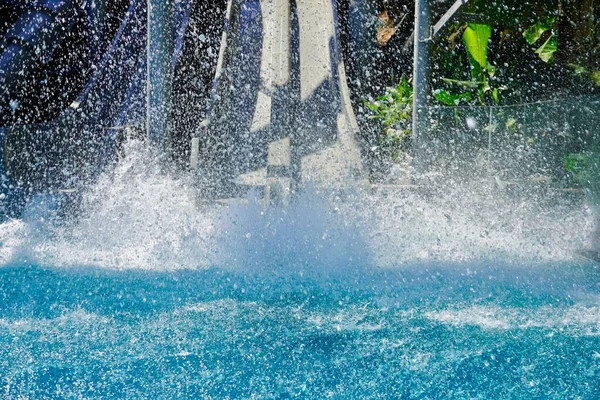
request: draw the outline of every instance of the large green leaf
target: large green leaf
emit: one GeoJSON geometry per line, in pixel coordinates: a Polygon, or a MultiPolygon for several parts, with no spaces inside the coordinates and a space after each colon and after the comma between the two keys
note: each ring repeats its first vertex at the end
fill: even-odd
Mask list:
{"type": "Polygon", "coordinates": [[[477,24],[468,24],[468,25],[463,34],[463,41],[466,47],[472,65],[474,76],[478,76],[481,71],[476,71],[480,66],[480,69],[488,69],[488,51],[489,41],[492,31],[491,25],[477,24]],[[473,61],[477,63],[476,66],[473,61]]]}

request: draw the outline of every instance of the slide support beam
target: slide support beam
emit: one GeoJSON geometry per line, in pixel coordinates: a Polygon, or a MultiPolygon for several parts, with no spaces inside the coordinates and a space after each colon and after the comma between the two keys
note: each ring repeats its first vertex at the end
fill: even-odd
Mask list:
{"type": "Polygon", "coordinates": [[[146,131],[149,142],[164,149],[169,146],[169,136],[172,99],[172,88],[173,72],[172,59],[174,52],[173,25],[173,0],[147,0],[147,58],[146,131]]]}

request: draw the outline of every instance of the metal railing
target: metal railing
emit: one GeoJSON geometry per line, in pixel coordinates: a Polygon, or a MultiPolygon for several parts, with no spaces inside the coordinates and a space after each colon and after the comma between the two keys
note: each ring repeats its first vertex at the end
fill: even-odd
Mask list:
{"type": "Polygon", "coordinates": [[[497,105],[481,106],[431,106],[422,108],[421,137],[414,152],[419,159],[420,172],[453,171],[467,175],[482,175],[504,179],[518,179],[524,177],[545,176],[557,183],[567,175],[564,165],[565,158],[571,154],[596,152],[600,150],[600,95],[502,106],[497,105]]]}

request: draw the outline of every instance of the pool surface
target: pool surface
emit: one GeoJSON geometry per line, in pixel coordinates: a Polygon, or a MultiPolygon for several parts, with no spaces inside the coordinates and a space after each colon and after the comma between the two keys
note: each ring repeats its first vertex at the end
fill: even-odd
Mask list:
{"type": "Polygon", "coordinates": [[[262,398],[328,397],[337,398],[569,398],[600,399],[600,270],[592,265],[538,265],[534,267],[481,263],[404,266],[393,271],[355,268],[344,273],[316,274],[304,277],[292,272],[272,274],[267,271],[245,274],[214,268],[197,271],[111,271],[89,268],[45,268],[23,265],[0,268],[0,396],[7,399],[82,398],[262,398]]]}
{"type": "Polygon", "coordinates": [[[308,190],[289,207],[268,209],[253,201],[214,208],[199,205],[189,181],[161,173],[143,150],[124,160],[84,195],[74,218],[63,218],[49,198],[35,198],[21,220],[6,220],[0,224],[0,399],[153,398],[157,399],[236,398],[545,399],[600,399],[600,268],[572,254],[584,245],[595,225],[590,209],[545,192],[540,195],[504,195],[477,182],[467,187],[452,185],[436,194],[401,191],[362,195],[357,199],[324,199],[308,190]]]}

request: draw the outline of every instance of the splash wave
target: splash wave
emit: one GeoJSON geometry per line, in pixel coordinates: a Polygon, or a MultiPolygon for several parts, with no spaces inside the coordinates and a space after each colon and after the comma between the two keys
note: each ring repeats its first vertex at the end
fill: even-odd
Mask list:
{"type": "Polygon", "coordinates": [[[498,259],[522,262],[571,261],[575,250],[585,246],[593,226],[591,211],[579,203],[561,201],[560,196],[521,193],[517,196],[477,182],[448,183],[433,194],[417,189],[390,188],[344,199],[320,196],[315,190],[308,190],[288,209],[266,209],[253,199],[228,206],[199,204],[192,177],[165,172],[162,164],[142,142],[132,141],[126,144],[124,158],[101,177],[83,196],[77,218],[58,223],[48,216],[53,204],[42,196],[26,213],[23,221],[11,220],[0,225],[0,265],[30,263],[55,267],[94,266],[105,268],[166,270],[207,268],[214,266],[251,269],[298,270],[308,266],[334,271],[358,265],[391,268],[422,261],[460,262],[485,259],[498,259]]]}

